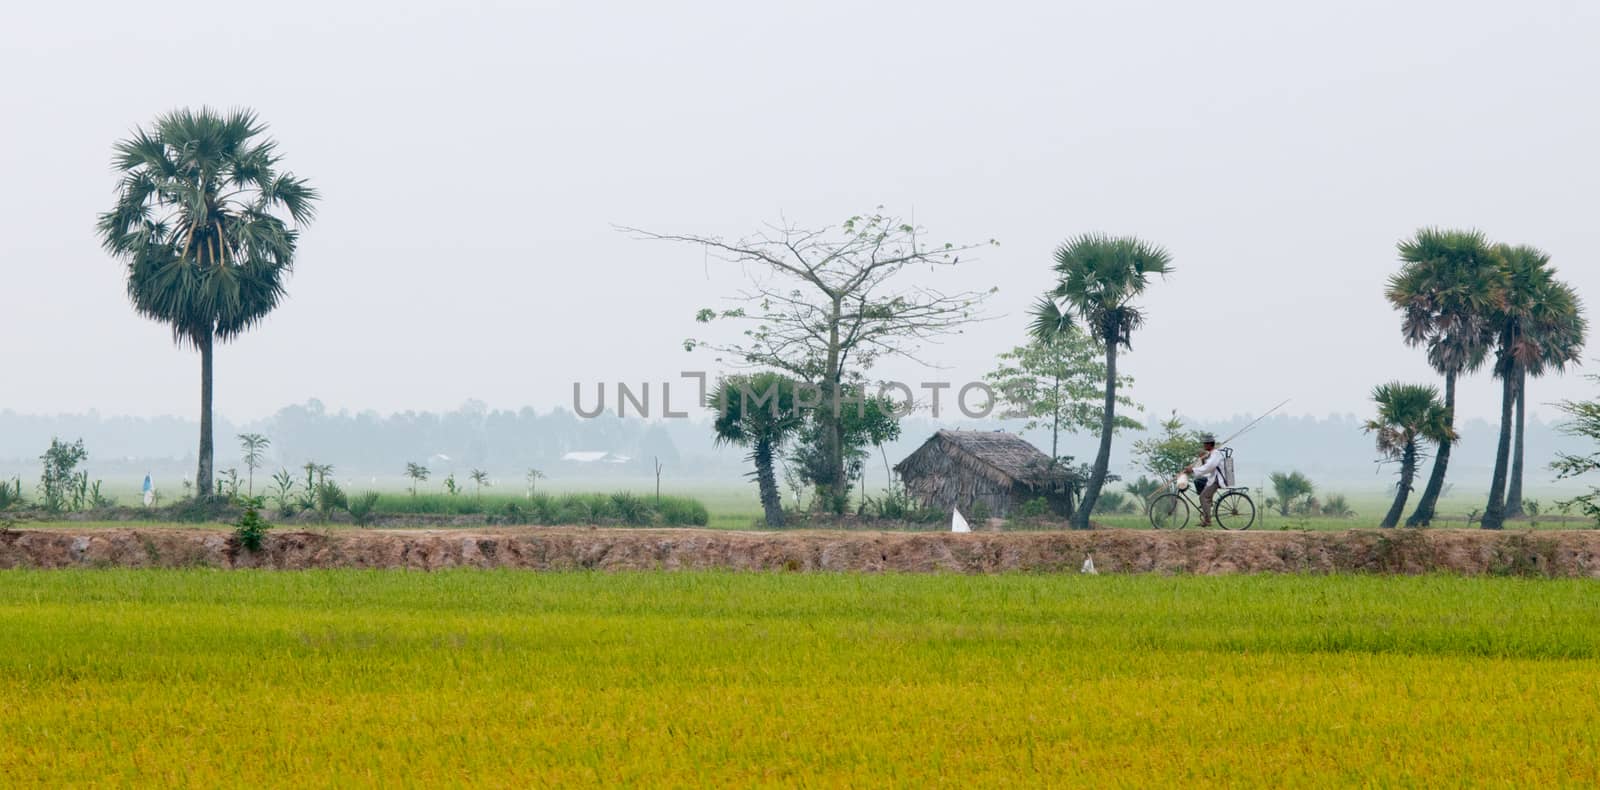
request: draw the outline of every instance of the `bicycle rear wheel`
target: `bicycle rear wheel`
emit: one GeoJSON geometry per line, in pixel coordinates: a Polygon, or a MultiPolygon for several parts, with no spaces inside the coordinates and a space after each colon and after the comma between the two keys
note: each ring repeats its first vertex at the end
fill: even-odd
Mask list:
{"type": "Polygon", "coordinates": [[[1244,493],[1239,491],[1231,491],[1221,495],[1215,502],[1215,520],[1218,526],[1225,530],[1245,530],[1250,528],[1256,517],[1255,503],[1244,493]]]}
{"type": "Polygon", "coordinates": [[[1149,506],[1148,515],[1152,526],[1157,529],[1183,529],[1188,523],[1190,516],[1190,506],[1184,498],[1174,493],[1166,493],[1156,498],[1149,506]]]}

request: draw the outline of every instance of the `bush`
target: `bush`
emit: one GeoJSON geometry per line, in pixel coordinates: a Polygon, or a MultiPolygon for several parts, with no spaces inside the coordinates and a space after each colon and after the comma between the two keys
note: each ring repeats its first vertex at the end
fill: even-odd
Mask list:
{"type": "Polygon", "coordinates": [[[243,500],[244,512],[235,523],[234,536],[240,546],[252,552],[259,551],[264,537],[271,526],[259,513],[262,502],[261,498],[250,498],[243,500]]]}
{"type": "Polygon", "coordinates": [[[1102,491],[1095,505],[1095,513],[1102,514],[1119,514],[1136,512],[1136,506],[1134,500],[1121,492],[1107,491],[1102,491]]]}
{"type": "Polygon", "coordinates": [[[697,500],[683,497],[662,497],[659,507],[659,512],[663,523],[670,526],[706,526],[709,522],[709,514],[707,508],[697,500]]]}
{"type": "Polygon", "coordinates": [[[1037,497],[1020,504],[1014,512],[1014,517],[1022,520],[1035,519],[1044,519],[1050,516],[1052,512],[1048,500],[1042,497],[1037,497]]]}
{"type": "Polygon", "coordinates": [[[373,492],[365,492],[350,502],[347,509],[354,523],[360,526],[370,525],[374,521],[376,506],[380,498],[380,494],[373,492]]]}
{"type": "Polygon", "coordinates": [[[25,502],[22,492],[20,477],[16,477],[9,481],[0,482],[0,510],[4,510],[21,507],[25,502]]]}

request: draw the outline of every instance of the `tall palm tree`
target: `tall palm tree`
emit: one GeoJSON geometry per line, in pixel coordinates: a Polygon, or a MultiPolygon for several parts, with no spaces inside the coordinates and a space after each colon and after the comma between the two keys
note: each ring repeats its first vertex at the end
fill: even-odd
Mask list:
{"type": "Polygon", "coordinates": [[[1100,444],[1079,508],[1073,515],[1072,527],[1086,530],[1107,473],[1116,419],[1117,353],[1119,348],[1131,350],[1131,334],[1143,324],[1144,314],[1131,302],[1145,290],[1150,275],[1165,275],[1172,271],[1167,251],[1133,237],[1113,237],[1101,234],[1086,234],[1067,241],[1055,252],[1055,272],[1059,283],[1034,310],[1034,336],[1048,341],[1060,326],[1074,320],[1083,321],[1089,334],[1104,346],[1106,357],[1106,380],[1100,444]]]}
{"type": "Polygon", "coordinates": [[[1514,410],[1514,431],[1510,471],[1506,497],[1506,518],[1514,518],[1523,516],[1522,495],[1524,471],[1524,435],[1528,378],[1540,378],[1553,371],[1558,374],[1565,371],[1566,365],[1578,363],[1586,338],[1586,322],[1580,300],[1570,288],[1560,285],[1565,292],[1556,296],[1560,303],[1552,316],[1555,320],[1548,326],[1538,339],[1538,357],[1518,371],[1517,398],[1514,410]]]}
{"type": "Polygon", "coordinates": [[[318,193],[303,180],[278,168],[281,159],[272,140],[261,137],[267,129],[250,110],[236,110],[223,114],[205,108],[170,112],[114,146],[114,167],[122,173],[116,205],[98,218],[98,231],[104,248],[126,265],[127,293],[139,314],[170,325],[175,343],[193,346],[201,355],[201,414],[196,491],[201,497],[213,494],[213,344],[232,340],[261,321],[284,298],[284,281],[292,267],[299,230],[313,218],[318,193]]]}
{"type": "Polygon", "coordinates": [[[710,395],[708,406],[717,413],[713,425],[716,444],[734,444],[751,448],[749,458],[754,464],[752,475],[756,480],[767,526],[780,527],[783,523],[783,512],[774,469],[774,460],[778,451],[801,427],[804,421],[795,399],[796,387],[792,380],[778,373],[764,372],[721,379],[710,395]]]}
{"type": "Polygon", "coordinates": [[[1447,407],[1440,401],[1438,388],[1431,386],[1394,382],[1376,387],[1372,397],[1378,408],[1377,417],[1365,423],[1365,431],[1376,434],[1376,448],[1386,459],[1400,462],[1399,480],[1395,500],[1380,525],[1383,529],[1396,527],[1403,513],[1416,473],[1417,462],[1424,443],[1444,444],[1454,436],[1447,407]]]}
{"type": "Polygon", "coordinates": [[[1496,309],[1497,341],[1494,373],[1502,382],[1501,424],[1490,491],[1481,526],[1485,529],[1502,529],[1506,515],[1505,499],[1515,406],[1528,370],[1559,370],[1579,360],[1586,327],[1580,299],[1570,286],[1555,279],[1548,254],[1529,246],[1497,245],[1503,276],[1496,309]]]}
{"type": "MultiPolygon", "coordinates": [[[[1444,377],[1444,407],[1447,421],[1453,426],[1458,376],[1481,368],[1493,343],[1492,311],[1499,274],[1498,259],[1484,235],[1478,231],[1423,228],[1396,246],[1403,266],[1389,281],[1385,296],[1402,314],[1402,331],[1407,345],[1426,346],[1428,363],[1444,377]]],[[[1424,526],[1430,523],[1445,482],[1453,441],[1448,437],[1438,444],[1431,474],[1407,526],[1424,526]]]]}

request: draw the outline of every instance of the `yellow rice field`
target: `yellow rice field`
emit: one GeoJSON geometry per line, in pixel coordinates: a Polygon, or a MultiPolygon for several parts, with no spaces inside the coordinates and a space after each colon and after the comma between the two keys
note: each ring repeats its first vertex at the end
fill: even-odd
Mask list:
{"type": "Polygon", "coordinates": [[[1299,577],[867,576],[662,573],[104,571],[0,572],[0,784],[219,785],[946,785],[1600,785],[1600,583],[1439,577],[1299,577]]]}

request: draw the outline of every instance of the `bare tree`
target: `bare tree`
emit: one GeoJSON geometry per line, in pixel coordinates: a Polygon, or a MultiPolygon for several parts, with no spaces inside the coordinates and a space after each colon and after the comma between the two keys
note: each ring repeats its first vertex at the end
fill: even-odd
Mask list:
{"type": "Polygon", "coordinates": [[[825,505],[837,511],[845,507],[848,488],[840,417],[845,383],[859,381],[879,358],[898,355],[925,364],[917,355],[922,343],[953,332],[977,319],[976,310],[993,290],[945,292],[896,277],[912,266],[945,267],[959,264],[962,253],[983,245],[925,244],[921,227],[881,213],[881,207],[872,214],[852,217],[837,226],[807,230],[785,221],[735,241],[713,236],[662,234],[630,228],[619,229],[643,239],[684,242],[700,246],[717,257],[744,266],[750,285],[730,298],[741,306],[722,311],[703,309],[696,315],[700,323],[733,319],[754,324],[736,341],[686,340],[685,349],[703,347],[727,354],[736,365],[780,370],[817,389],[819,396],[815,416],[823,430],[828,479],[816,481],[830,493],[825,505]]]}

